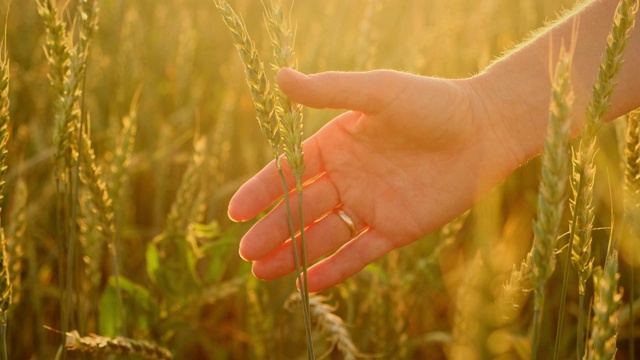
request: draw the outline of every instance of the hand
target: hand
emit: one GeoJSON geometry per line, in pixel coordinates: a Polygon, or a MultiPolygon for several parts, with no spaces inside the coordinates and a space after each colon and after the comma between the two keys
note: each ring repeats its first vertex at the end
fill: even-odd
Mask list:
{"type": "MultiPolygon", "coordinates": [[[[344,73],[330,72],[307,76],[289,69],[282,69],[276,76],[281,89],[295,101],[314,108],[338,108],[352,110],[333,119],[303,144],[306,165],[305,180],[313,180],[305,186],[303,203],[307,256],[310,262],[329,255],[309,269],[309,291],[316,292],[339,283],[389,251],[408,244],[437,229],[467,209],[483,194],[517,167],[519,162],[512,145],[499,123],[489,114],[477,95],[480,90],[472,80],[449,80],[428,78],[392,71],[377,71],[362,73],[344,73]],[[359,235],[352,239],[350,230],[342,218],[332,211],[340,207],[355,223],[359,235]]],[[[253,272],[259,278],[269,280],[288,274],[295,269],[284,205],[280,203],[245,234],[240,243],[240,255],[253,263],[253,272]]],[[[282,197],[283,188],[273,161],[237,190],[229,205],[229,216],[236,221],[246,221],[256,216],[282,197]]],[[[290,189],[294,187],[293,177],[285,166],[290,189]]],[[[297,209],[295,195],[292,199],[292,209],[297,209]]]]}

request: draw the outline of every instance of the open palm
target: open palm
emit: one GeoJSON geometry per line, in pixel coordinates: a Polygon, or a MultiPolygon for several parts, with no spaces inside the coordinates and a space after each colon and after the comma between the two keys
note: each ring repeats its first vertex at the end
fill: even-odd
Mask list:
{"type": "MultiPolygon", "coordinates": [[[[391,71],[377,71],[365,73],[326,73],[308,76],[285,69],[278,74],[278,84],[292,99],[308,106],[320,108],[339,108],[351,110],[335,118],[304,143],[306,168],[303,206],[307,256],[310,261],[329,255],[309,269],[309,291],[319,291],[342,281],[385,253],[414,241],[438,228],[470,207],[475,200],[518,166],[511,146],[476,99],[474,90],[468,82],[427,78],[391,71]],[[341,208],[355,223],[358,234],[354,239],[348,226],[333,210],[341,208]]],[[[253,273],[261,279],[274,279],[295,270],[285,209],[280,203],[245,234],[240,245],[240,253],[243,258],[254,262],[253,273]]],[[[251,219],[282,197],[282,186],[273,161],[241,187],[229,203],[229,214],[232,219],[242,221],[251,219]]],[[[290,188],[294,181],[289,174],[290,188]]]]}

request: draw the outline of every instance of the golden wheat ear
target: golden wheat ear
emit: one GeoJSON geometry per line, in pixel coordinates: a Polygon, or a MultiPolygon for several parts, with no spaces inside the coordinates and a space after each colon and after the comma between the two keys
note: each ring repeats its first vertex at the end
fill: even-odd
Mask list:
{"type": "Polygon", "coordinates": [[[110,338],[96,335],[82,336],[75,330],[66,333],[66,339],[65,346],[67,350],[88,353],[96,356],[121,355],[139,357],[150,360],[168,360],[173,359],[172,353],[167,349],[151,342],[138,340],[122,337],[110,338]]]}
{"type": "Polygon", "coordinates": [[[618,272],[618,252],[614,250],[606,259],[604,269],[600,268],[595,269],[593,274],[594,288],[593,315],[591,325],[591,335],[587,346],[586,359],[614,359],[617,349],[616,345],[618,328],[618,313],[622,298],[622,294],[618,287],[618,283],[620,276],[618,272]]]}
{"type": "Polygon", "coordinates": [[[255,44],[249,35],[243,20],[240,16],[236,14],[228,3],[223,0],[214,0],[216,6],[233,37],[234,44],[237,49],[244,66],[246,79],[250,89],[252,98],[256,111],[256,115],[261,131],[270,144],[273,155],[276,159],[280,154],[280,139],[279,128],[275,112],[275,105],[269,82],[265,72],[264,65],[257,52],[255,44]]]}

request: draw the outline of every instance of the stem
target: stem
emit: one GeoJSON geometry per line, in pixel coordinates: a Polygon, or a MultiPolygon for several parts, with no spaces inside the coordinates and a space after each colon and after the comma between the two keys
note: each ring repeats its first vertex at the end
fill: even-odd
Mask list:
{"type": "MultiPolygon", "coordinates": [[[[308,269],[306,253],[305,234],[303,220],[303,202],[302,181],[300,176],[296,176],[296,184],[298,196],[298,211],[300,226],[300,241],[302,258],[303,286],[302,293],[306,300],[306,307],[303,309],[306,314],[306,318],[310,319],[309,297],[308,282],[308,269]]],[[[309,353],[309,359],[315,359],[312,339],[311,336],[311,326],[310,322],[306,322],[307,334],[307,341],[309,353]]]]}
{"type": "Polygon", "coordinates": [[[584,303],[585,293],[579,295],[579,311],[577,333],[577,349],[576,347],[577,359],[579,360],[583,358],[584,351],[585,329],[585,318],[584,303]]]}
{"type": "Polygon", "coordinates": [[[3,360],[8,360],[7,345],[6,343],[7,327],[5,314],[2,314],[2,323],[0,326],[0,359],[3,360]]]}
{"type": "Polygon", "coordinates": [[[629,341],[630,347],[629,352],[630,350],[630,358],[633,359],[635,358],[635,350],[634,346],[635,338],[635,333],[634,308],[633,304],[635,297],[635,288],[634,284],[635,282],[634,278],[635,270],[635,264],[632,262],[630,274],[630,320],[631,318],[630,325],[630,337],[631,341],[629,341]]]}
{"type": "Polygon", "coordinates": [[[534,322],[532,338],[531,360],[536,360],[537,356],[537,351],[539,344],[539,337],[541,324],[541,320],[544,300],[544,288],[537,290],[535,294],[534,307],[534,322]]]}
{"type": "MultiPolygon", "coordinates": [[[[577,211],[574,211],[572,219],[570,232],[569,235],[569,242],[567,252],[566,261],[564,265],[563,281],[562,285],[560,302],[559,317],[556,334],[556,338],[554,348],[554,360],[559,360],[559,345],[561,340],[562,330],[564,319],[564,314],[568,283],[569,265],[571,261],[571,256],[573,248],[573,240],[576,229],[577,211]]],[[[583,176],[581,176],[578,185],[577,194],[581,194],[583,189],[583,176]]],[[[582,196],[576,196],[575,210],[580,208],[581,204],[582,196]]]]}
{"type": "MultiPolygon", "coordinates": [[[[311,360],[315,359],[312,342],[311,329],[310,314],[308,300],[308,293],[305,291],[306,287],[306,265],[302,272],[301,265],[297,248],[296,237],[296,233],[293,224],[291,207],[289,201],[289,194],[283,171],[280,165],[281,158],[276,158],[276,162],[278,171],[283,187],[284,201],[286,209],[289,229],[291,237],[297,281],[304,287],[300,290],[307,341],[308,358],[311,360]]],[[[301,225],[301,238],[304,231],[301,225]]],[[[306,259],[306,255],[303,251],[302,256],[306,259]]],[[[302,216],[300,219],[300,224],[302,224],[302,216]]],[[[302,206],[300,202],[299,208],[302,206]]]]}

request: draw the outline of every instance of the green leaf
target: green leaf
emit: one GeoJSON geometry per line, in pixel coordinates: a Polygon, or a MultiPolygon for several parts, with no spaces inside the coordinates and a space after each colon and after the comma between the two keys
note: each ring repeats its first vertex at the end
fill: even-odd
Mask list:
{"type": "Polygon", "coordinates": [[[128,279],[123,277],[119,277],[116,283],[116,278],[111,277],[101,297],[99,311],[99,330],[101,335],[109,337],[114,337],[120,334],[123,327],[122,317],[124,316],[127,322],[127,328],[132,329],[138,332],[148,332],[157,317],[157,308],[148,290],[142,286],[135,283],[128,279]],[[122,302],[119,298],[118,287],[122,294],[122,302]],[[125,307],[121,310],[121,303],[125,307]]]}
{"type": "Polygon", "coordinates": [[[147,246],[146,253],[146,267],[148,275],[154,283],[158,283],[155,275],[160,267],[160,260],[158,250],[155,244],[156,244],[155,240],[147,246]]]}

